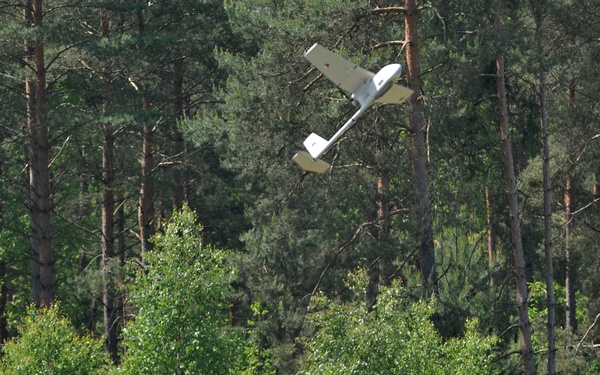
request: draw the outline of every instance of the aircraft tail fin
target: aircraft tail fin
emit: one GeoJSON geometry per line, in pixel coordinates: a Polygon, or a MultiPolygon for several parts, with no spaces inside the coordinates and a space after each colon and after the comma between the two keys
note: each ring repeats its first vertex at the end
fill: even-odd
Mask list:
{"type": "Polygon", "coordinates": [[[323,173],[329,170],[331,166],[323,160],[317,159],[318,160],[313,159],[311,155],[305,151],[300,151],[292,158],[303,170],[313,172],[319,173],[323,173]]]}
{"type": "Polygon", "coordinates": [[[308,136],[304,142],[304,146],[313,158],[318,158],[322,154],[323,150],[327,147],[329,142],[325,139],[314,133],[313,133],[308,136]]]}

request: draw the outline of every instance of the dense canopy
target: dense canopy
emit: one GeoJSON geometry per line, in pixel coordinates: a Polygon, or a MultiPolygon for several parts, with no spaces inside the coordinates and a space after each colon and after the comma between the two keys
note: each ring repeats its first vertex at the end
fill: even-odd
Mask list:
{"type": "Polygon", "coordinates": [[[42,363],[49,373],[69,373],[77,362],[79,373],[301,374],[340,373],[483,373],[598,373],[600,369],[600,289],[596,278],[600,270],[600,124],[600,1],[492,0],[486,1],[213,0],[137,1],[0,0],[0,373],[37,373],[42,363]],[[328,139],[356,111],[347,94],[333,85],[302,56],[316,42],[373,72],[392,62],[404,66],[400,83],[416,93],[402,105],[374,105],[322,158],[333,166],[326,174],[304,173],[291,159],[312,131],[328,139]]]}

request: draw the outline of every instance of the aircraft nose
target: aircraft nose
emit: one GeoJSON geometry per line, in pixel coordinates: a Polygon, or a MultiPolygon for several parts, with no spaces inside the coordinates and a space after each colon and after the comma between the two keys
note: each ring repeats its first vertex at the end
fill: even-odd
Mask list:
{"type": "Polygon", "coordinates": [[[397,64],[397,68],[396,71],[393,76],[396,79],[394,80],[398,80],[400,78],[402,71],[402,66],[399,64],[397,64]]]}

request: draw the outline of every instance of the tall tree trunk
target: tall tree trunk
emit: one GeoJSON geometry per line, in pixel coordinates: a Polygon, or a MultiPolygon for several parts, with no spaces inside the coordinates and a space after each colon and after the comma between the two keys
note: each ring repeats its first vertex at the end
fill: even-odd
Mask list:
{"type": "MultiPolygon", "coordinates": [[[[142,126],[142,145],[141,168],[141,180],[140,195],[138,209],[138,217],[140,236],[142,254],[152,249],[152,243],[149,241],[154,233],[154,182],[152,178],[152,171],[154,167],[153,135],[154,131],[148,119],[144,119],[142,126]]],[[[141,9],[137,11],[138,31],[142,35],[145,31],[145,23],[143,11],[141,9]]],[[[150,108],[150,101],[144,92],[142,99],[142,110],[147,112],[150,108]]]]}
{"type": "Polygon", "coordinates": [[[117,249],[118,256],[119,260],[119,266],[121,270],[125,265],[126,259],[125,226],[126,222],[125,209],[125,199],[123,190],[120,187],[117,191],[118,196],[117,200],[118,202],[118,207],[116,210],[117,216],[117,220],[118,232],[116,237],[118,242],[117,249]]]}
{"type": "Polygon", "coordinates": [[[127,295],[124,286],[124,274],[126,259],[126,255],[125,226],[126,222],[125,211],[125,200],[123,191],[120,187],[117,191],[117,198],[118,206],[116,210],[116,222],[118,230],[116,237],[117,243],[118,265],[117,285],[120,292],[116,299],[116,306],[115,308],[117,316],[116,317],[118,325],[117,326],[117,336],[119,336],[119,331],[126,323],[125,319],[127,316],[126,311],[127,307],[126,303],[127,295]]]}
{"type": "Polygon", "coordinates": [[[173,126],[173,156],[175,160],[172,176],[174,186],[173,199],[173,203],[174,207],[181,208],[185,199],[185,189],[182,168],[182,164],[178,162],[183,159],[184,145],[184,141],[183,136],[179,130],[178,126],[178,122],[182,119],[184,111],[184,94],[183,90],[184,76],[184,62],[183,58],[176,58],[173,65],[174,71],[174,114],[175,120],[173,126]]]}
{"type": "Polygon", "coordinates": [[[543,149],[543,178],[544,200],[544,242],[546,274],[546,287],[548,315],[547,320],[548,357],[547,364],[547,375],[554,375],[556,372],[555,366],[556,352],[555,342],[556,336],[556,314],[553,281],[554,281],[552,239],[551,175],[550,177],[550,152],[548,126],[546,74],[546,70],[544,58],[543,21],[543,15],[539,2],[533,0],[532,3],[536,27],[536,45],[540,68],[539,80],[540,111],[543,149]]]}
{"type": "MultiPolygon", "coordinates": [[[[565,225],[564,229],[565,247],[565,278],[566,322],[566,326],[571,332],[575,332],[577,328],[576,311],[576,302],[574,289],[575,277],[573,263],[573,255],[571,247],[571,230],[573,225],[572,208],[574,197],[574,187],[572,174],[568,173],[563,196],[563,200],[565,213],[565,225]]],[[[569,84],[567,95],[567,103],[570,111],[574,111],[573,107],[575,98],[576,88],[576,83],[573,78],[569,84]]],[[[569,48],[572,47],[573,42],[569,41],[569,48]]]]}
{"type": "Polygon", "coordinates": [[[574,188],[572,175],[568,174],[567,178],[564,195],[565,223],[565,265],[566,269],[565,280],[565,289],[566,293],[565,297],[566,301],[566,326],[571,332],[575,332],[577,329],[576,310],[576,302],[574,286],[574,279],[575,279],[573,263],[573,256],[571,246],[571,233],[573,217],[572,212],[574,196],[574,188]]]}
{"type": "MultiPolygon", "coordinates": [[[[140,233],[141,247],[142,254],[152,249],[152,243],[149,241],[154,233],[154,182],[152,179],[152,171],[154,163],[153,146],[152,148],[153,136],[153,129],[148,120],[144,120],[142,131],[141,183],[140,194],[140,199],[138,209],[138,216],[140,233]]],[[[149,109],[149,101],[145,96],[143,99],[143,109],[149,109]]]]}
{"type": "Polygon", "coordinates": [[[415,0],[405,0],[404,10],[405,16],[405,24],[407,77],[408,85],[415,93],[408,99],[409,109],[409,117],[411,132],[412,150],[413,156],[412,161],[415,195],[415,211],[418,237],[419,257],[419,262],[424,290],[435,292],[437,276],[435,262],[430,191],[429,184],[427,155],[425,131],[422,121],[421,82],[420,75],[418,35],[417,31],[418,11],[415,0]]]}
{"type": "MultiPolygon", "coordinates": [[[[531,328],[528,316],[528,295],[524,253],[519,216],[518,196],[516,183],[515,166],[509,129],[508,114],[508,108],[505,85],[505,67],[504,56],[498,44],[496,58],[497,80],[497,94],[500,122],[500,132],[502,141],[505,170],[506,185],[509,203],[510,228],[513,252],[519,327],[522,356],[524,364],[524,371],[526,375],[535,374],[535,362],[531,336],[531,328]]],[[[496,38],[500,39],[502,35],[502,24],[500,19],[501,1],[497,0],[493,14],[493,20],[496,38]]]]}
{"type": "MultiPolygon", "coordinates": [[[[102,267],[101,271],[103,291],[103,318],[105,341],[105,348],[115,364],[118,360],[118,352],[117,348],[118,330],[115,305],[115,294],[113,264],[115,238],[114,233],[114,212],[115,208],[114,187],[114,140],[112,127],[109,122],[104,122],[102,126],[103,136],[102,169],[103,195],[102,212],[102,267]]],[[[109,20],[105,10],[100,10],[100,30],[102,39],[108,37],[109,29],[109,20]]],[[[107,113],[110,100],[106,96],[103,100],[103,114],[107,113]]],[[[103,79],[107,85],[110,79],[106,73],[103,79]]]]}
{"type": "Polygon", "coordinates": [[[102,269],[103,291],[103,313],[104,333],[106,337],[105,346],[114,362],[118,361],[117,340],[117,326],[115,306],[115,297],[113,264],[112,260],[114,255],[114,210],[115,206],[114,195],[114,143],[111,125],[106,122],[103,126],[104,138],[102,161],[103,171],[102,175],[103,185],[102,228],[102,269]]]}
{"type": "Polygon", "coordinates": [[[46,70],[44,56],[44,48],[42,28],[43,24],[43,17],[42,0],[26,1],[25,14],[25,23],[39,31],[33,33],[33,44],[30,40],[25,42],[25,59],[29,60],[33,59],[33,79],[26,77],[26,93],[29,141],[29,172],[30,194],[29,200],[32,268],[32,293],[34,302],[39,306],[49,306],[55,297],[54,258],[52,240],[51,209],[51,191],[49,161],[50,146],[46,107],[46,70]]]}

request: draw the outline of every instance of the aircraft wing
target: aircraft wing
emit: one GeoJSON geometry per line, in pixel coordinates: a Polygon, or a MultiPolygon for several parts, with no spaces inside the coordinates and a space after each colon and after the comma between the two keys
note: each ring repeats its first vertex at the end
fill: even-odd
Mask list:
{"type": "Polygon", "coordinates": [[[377,103],[400,104],[407,99],[413,94],[413,90],[397,84],[393,84],[381,97],[377,98],[374,102],[377,103]]]}
{"type": "Polygon", "coordinates": [[[346,60],[342,57],[334,53],[317,43],[316,43],[305,53],[304,57],[308,60],[328,78],[336,85],[345,91],[352,93],[365,81],[374,77],[375,74],[357,65],[346,60]]]}

